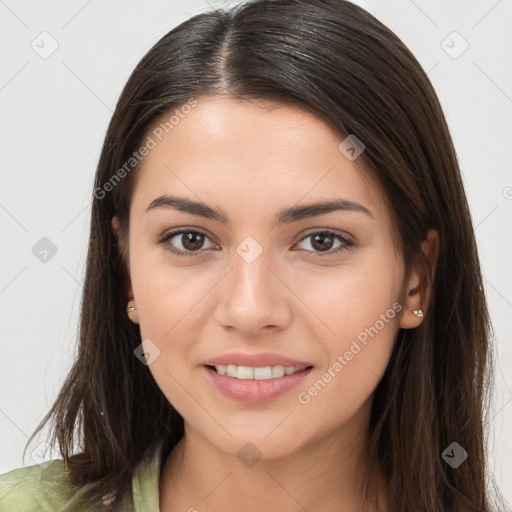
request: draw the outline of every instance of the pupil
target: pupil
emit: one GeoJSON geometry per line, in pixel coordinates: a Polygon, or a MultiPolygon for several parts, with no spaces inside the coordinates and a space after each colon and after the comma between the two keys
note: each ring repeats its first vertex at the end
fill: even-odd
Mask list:
{"type": "Polygon", "coordinates": [[[203,241],[202,238],[202,234],[198,233],[187,233],[185,237],[185,240],[183,244],[186,249],[190,250],[199,249],[201,246],[203,241]],[[196,239],[195,241],[193,240],[196,239]]]}
{"type": "Polygon", "coordinates": [[[318,247],[316,245],[319,239],[320,240],[330,239],[333,237],[330,235],[326,235],[318,234],[320,235],[315,235],[313,238],[312,244],[315,249],[324,250],[328,250],[332,244],[332,242],[330,243],[320,243],[318,247]]]}

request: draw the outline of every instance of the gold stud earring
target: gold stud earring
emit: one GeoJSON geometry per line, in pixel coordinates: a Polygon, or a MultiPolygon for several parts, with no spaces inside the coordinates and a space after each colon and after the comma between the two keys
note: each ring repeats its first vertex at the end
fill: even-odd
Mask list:
{"type": "Polygon", "coordinates": [[[414,310],[412,311],[414,315],[416,315],[418,317],[423,317],[424,315],[422,309],[417,309],[419,310],[414,310]]]}

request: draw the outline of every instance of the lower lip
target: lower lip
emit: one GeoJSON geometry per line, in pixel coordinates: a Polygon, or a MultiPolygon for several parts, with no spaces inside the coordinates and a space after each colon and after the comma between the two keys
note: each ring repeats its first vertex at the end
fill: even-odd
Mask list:
{"type": "Polygon", "coordinates": [[[203,369],[210,380],[217,388],[221,393],[230,398],[247,403],[261,403],[272,400],[285,393],[303,381],[305,377],[309,374],[312,368],[305,369],[292,375],[286,375],[282,377],[264,380],[244,379],[240,379],[218,374],[215,370],[203,365],[203,369]]]}

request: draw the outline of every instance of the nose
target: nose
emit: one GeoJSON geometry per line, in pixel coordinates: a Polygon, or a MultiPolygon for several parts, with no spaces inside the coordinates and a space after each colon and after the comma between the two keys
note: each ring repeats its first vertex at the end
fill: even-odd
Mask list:
{"type": "Polygon", "coordinates": [[[260,335],[264,331],[285,329],[291,320],[291,302],[294,296],[287,287],[284,278],[271,262],[268,252],[264,251],[255,260],[250,263],[235,255],[232,268],[219,284],[220,288],[220,301],[216,310],[216,321],[227,330],[236,330],[239,335],[248,337],[260,335]]]}

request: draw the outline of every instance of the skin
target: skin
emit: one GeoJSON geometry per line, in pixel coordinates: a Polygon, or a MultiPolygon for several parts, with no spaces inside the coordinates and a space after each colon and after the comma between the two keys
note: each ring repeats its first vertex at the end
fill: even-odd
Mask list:
{"type": "MultiPolygon", "coordinates": [[[[392,241],[393,225],[379,186],[370,178],[361,159],[350,161],[337,148],[343,139],[318,117],[298,107],[261,101],[243,102],[224,97],[201,97],[197,106],[144,157],[131,202],[128,250],[129,258],[129,305],[136,307],[129,318],[140,325],[141,340],[150,339],[161,353],[148,367],[163,393],[185,419],[185,436],[166,460],[159,485],[161,511],[243,511],[280,510],[284,512],[375,510],[364,502],[359,488],[367,463],[365,450],[373,393],[386,368],[399,327],[415,328],[424,320],[411,312],[427,303],[430,290],[416,270],[406,276],[404,264],[392,241]],[[270,351],[311,363],[314,367],[303,383],[273,400],[260,404],[247,404],[224,396],[203,377],[203,361],[236,350],[248,353],[270,351]],[[402,308],[307,405],[299,402],[298,394],[308,390],[342,356],[365,327],[373,326],[397,302],[402,308]],[[365,206],[372,216],[356,211],[337,211],[276,226],[274,216],[282,208],[341,197],[365,206]],[[204,202],[229,214],[229,223],[205,219],[164,206],[146,211],[150,203],[161,194],[173,194],[204,202]],[[179,227],[195,228],[206,235],[202,246],[196,243],[200,256],[176,256],[167,247],[193,252],[183,234],[159,244],[159,236],[179,227]],[[328,256],[307,236],[328,228],[349,236],[355,245],[333,253],[342,243],[335,236],[326,240],[328,256]],[[264,250],[250,265],[237,254],[236,247],[250,235],[264,250]],[[257,447],[262,457],[251,467],[246,467],[236,455],[248,441],[257,447]]],[[[422,247],[429,258],[435,257],[437,233],[430,232],[422,247]]],[[[383,475],[373,484],[384,504],[387,490],[383,475]]],[[[115,216],[111,224],[117,230],[119,222],[115,216]]]]}

